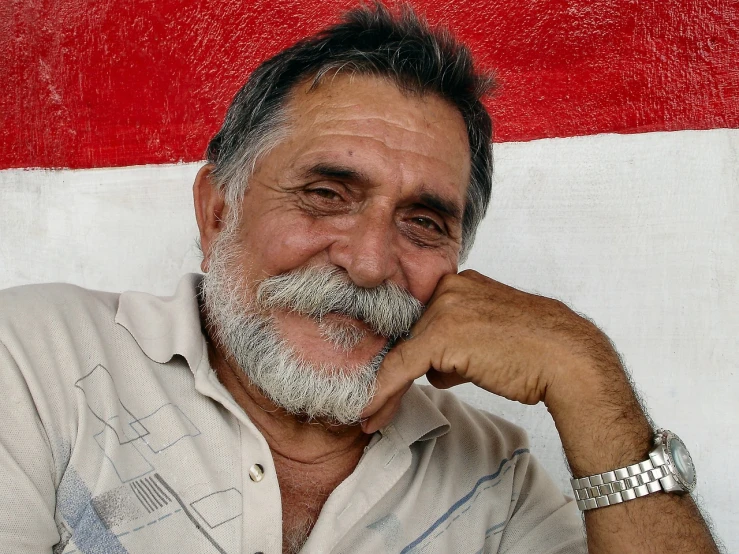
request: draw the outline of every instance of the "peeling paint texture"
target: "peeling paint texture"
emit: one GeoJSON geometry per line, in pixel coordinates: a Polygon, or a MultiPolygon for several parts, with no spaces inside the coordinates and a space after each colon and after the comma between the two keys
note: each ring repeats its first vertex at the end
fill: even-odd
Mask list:
{"type": "MultiPolygon", "coordinates": [[[[298,39],[336,20],[339,11],[355,4],[346,0],[225,2],[76,0],[5,0],[0,11],[0,168],[29,167],[60,167],[81,168],[201,160],[208,139],[218,127],[232,96],[259,62],[298,39]]],[[[496,141],[518,141],[609,132],[629,133],[650,131],[739,127],[739,3],[729,0],[684,0],[680,2],[589,0],[485,0],[453,1],[429,0],[413,4],[433,22],[443,22],[469,43],[481,67],[494,69],[503,87],[488,103],[496,122],[496,141]]]]}

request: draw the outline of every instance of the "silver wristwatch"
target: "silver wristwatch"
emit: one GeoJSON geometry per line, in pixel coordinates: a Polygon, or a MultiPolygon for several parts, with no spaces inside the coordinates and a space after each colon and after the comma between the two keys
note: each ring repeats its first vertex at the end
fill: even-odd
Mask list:
{"type": "Polygon", "coordinates": [[[649,454],[649,458],[642,462],[607,472],[571,480],[578,508],[582,511],[617,504],[659,491],[678,493],[691,493],[696,485],[696,471],[691,457],[683,442],[671,431],[660,429],[655,432],[654,442],[655,446],[649,454]]]}

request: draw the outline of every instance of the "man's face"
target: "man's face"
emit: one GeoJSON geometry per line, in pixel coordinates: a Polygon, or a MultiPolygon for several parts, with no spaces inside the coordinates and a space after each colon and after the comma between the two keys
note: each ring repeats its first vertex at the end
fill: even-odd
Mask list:
{"type": "MultiPolygon", "coordinates": [[[[406,289],[422,303],[428,302],[441,276],[456,271],[462,236],[461,222],[470,172],[470,158],[465,125],[457,109],[433,96],[403,95],[394,84],[378,78],[340,75],[325,78],[318,88],[309,92],[308,85],[300,86],[288,105],[288,136],[258,162],[243,199],[239,226],[234,237],[238,248],[231,267],[240,270],[253,296],[260,280],[300,268],[324,266],[339,267],[357,286],[369,288],[390,282],[406,289]]],[[[364,332],[361,341],[350,350],[341,349],[327,341],[316,319],[279,309],[270,314],[280,336],[308,362],[321,366],[349,367],[369,362],[385,346],[386,338],[369,331],[364,323],[331,313],[323,319],[337,318],[337,325],[351,325],[364,332]]]]}

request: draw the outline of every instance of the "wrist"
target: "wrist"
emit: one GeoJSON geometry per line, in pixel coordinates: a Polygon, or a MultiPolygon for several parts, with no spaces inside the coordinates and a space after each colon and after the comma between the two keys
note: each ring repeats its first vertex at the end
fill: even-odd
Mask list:
{"type": "Polygon", "coordinates": [[[662,492],[682,494],[693,492],[697,482],[694,464],[686,446],[675,433],[660,428],[654,433],[653,444],[648,457],[637,463],[603,472],[581,477],[575,477],[571,481],[578,507],[584,511],[609,506],[636,499],[653,493],[662,492]]]}

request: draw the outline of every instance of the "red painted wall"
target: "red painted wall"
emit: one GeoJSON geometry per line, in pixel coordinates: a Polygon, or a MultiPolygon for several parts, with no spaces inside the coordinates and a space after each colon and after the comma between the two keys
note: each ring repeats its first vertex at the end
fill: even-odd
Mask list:
{"type": "MultiPolygon", "coordinates": [[[[6,0],[0,7],[0,167],[89,167],[201,160],[207,140],[217,128],[232,96],[259,61],[335,19],[339,10],[355,4],[347,0],[222,2],[197,2],[190,0],[6,0]]],[[[488,104],[495,120],[497,142],[598,133],[739,127],[739,3],[733,0],[475,0],[461,1],[427,0],[414,3],[433,22],[444,22],[469,43],[482,66],[496,69],[503,88],[488,104]]]]}

